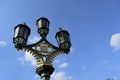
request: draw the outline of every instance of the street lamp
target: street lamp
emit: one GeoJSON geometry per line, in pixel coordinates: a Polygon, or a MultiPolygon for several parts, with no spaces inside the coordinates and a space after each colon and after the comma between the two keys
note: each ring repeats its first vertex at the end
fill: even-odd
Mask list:
{"type": "Polygon", "coordinates": [[[14,29],[14,33],[13,42],[15,44],[15,48],[18,50],[24,50],[30,52],[35,58],[37,62],[37,65],[36,72],[39,76],[40,75],[42,80],[49,80],[51,74],[53,73],[54,69],[54,68],[52,64],[54,58],[58,55],[62,53],[68,54],[70,51],[71,43],[70,38],[70,34],[67,32],[69,31],[63,30],[60,28],[58,32],[57,32],[55,37],[58,43],[59,47],[57,47],[50,43],[46,38],[46,37],[49,32],[49,25],[50,23],[48,19],[43,17],[42,17],[37,20],[36,24],[38,28],[38,33],[40,34],[41,38],[39,41],[33,44],[27,45],[28,36],[29,36],[31,31],[29,27],[24,23],[25,24],[21,24],[17,25],[14,29]]]}

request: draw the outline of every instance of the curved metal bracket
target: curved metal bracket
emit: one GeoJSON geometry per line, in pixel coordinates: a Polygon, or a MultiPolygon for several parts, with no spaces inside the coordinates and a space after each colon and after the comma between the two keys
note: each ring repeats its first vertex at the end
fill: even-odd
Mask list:
{"type": "Polygon", "coordinates": [[[31,53],[35,58],[37,62],[37,65],[38,67],[44,65],[48,65],[52,66],[53,59],[58,55],[61,55],[59,54],[64,53],[64,50],[61,49],[53,45],[49,42],[48,42],[46,38],[42,38],[41,40],[34,44],[28,45],[24,45],[16,46],[16,49],[20,50],[24,50],[31,53]]]}

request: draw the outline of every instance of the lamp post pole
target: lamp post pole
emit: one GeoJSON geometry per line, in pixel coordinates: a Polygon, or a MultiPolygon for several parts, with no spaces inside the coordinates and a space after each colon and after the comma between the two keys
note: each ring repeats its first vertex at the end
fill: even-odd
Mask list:
{"type": "Polygon", "coordinates": [[[37,64],[36,73],[41,76],[41,79],[44,80],[48,80],[50,79],[50,75],[54,72],[54,68],[52,64],[53,61],[55,57],[61,54],[62,53],[68,54],[70,51],[71,43],[70,38],[70,34],[67,32],[69,31],[63,30],[60,28],[58,32],[57,32],[55,37],[59,46],[60,47],[57,47],[50,43],[46,38],[46,37],[49,32],[49,25],[50,23],[48,19],[43,17],[42,17],[37,20],[36,24],[38,28],[38,33],[40,34],[41,38],[39,41],[33,44],[28,45],[27,42],[29,34],[30,36],[31,29],[24,23],[25,24],[20,24],[15,27],[14,30],[13,44],[14,43],[16,49],[19,50],[23,50],[29,52],[35,57],[37,64]]]}

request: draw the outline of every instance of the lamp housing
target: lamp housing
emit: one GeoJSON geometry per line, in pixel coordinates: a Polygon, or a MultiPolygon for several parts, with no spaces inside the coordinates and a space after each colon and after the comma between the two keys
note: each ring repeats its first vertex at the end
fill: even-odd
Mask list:
{"type": "Polygon", "coordinates": [[[13,42],[15,45],[25,45],[27,42],[28,36],[29,36],[31,31],[29,27],[25,24],[21,24],[17,25],[14,29],[14,33],[13,42]]]}
{"type": "Polygon", "coordinates": [[[36,24],[38,28],[38,33],[39,33],[41,37],[46,37],[49,32],[49,25],[50,23],[48,19],[43,17],[42,17],[38,19],[36,23],[36,24]]]}
{"type": "Polygon", "coordinates": [[[59,47],[60,48],[64,50],[66,54],[67,53],[70,51],[71,44],[70,35],[68,32],[69,31],[63,30],[60,28],[60,31],[57,32],[55,37],[58,43],[59,47]]]}

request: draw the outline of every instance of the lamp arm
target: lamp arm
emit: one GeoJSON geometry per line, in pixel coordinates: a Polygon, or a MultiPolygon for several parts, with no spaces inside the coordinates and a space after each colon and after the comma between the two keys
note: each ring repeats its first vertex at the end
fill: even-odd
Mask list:
{"type": "Polygon", "coordinates": [[[18,50],[23,50],[28,52],[33,55],[36,60],[37,64],[42,64],[42,60],[41,59],[42,55],[40,54],[39,53],[37,50],[33,49],[33,48],[35,44],[30,44],[32,45],[15,45],[15,48],[18,50]]]}
{"type": "Polygon", "coordinates": [[[64,50],[58,48],[58,49],[55,50],[57,51],[52,52],[49,57],[49,61],[52,63],[55,57],[56,57],[61,54],[66,54],[64,51],[64,50]]]}
{"type": "Polygon", "coordinates": [[[65,51],[64,50],[60,48],[55,46],[49,42],[46,38],[43,38],[37,42],[33,44],[27,45],[22,45],[16,46],[16,49],[20,50],[24,50],[25,51],[30,52],[30,54],[32,54],[35,58],[37,62],[37,66],[40,66],[44,64],[48,65],[52,65],[52,63],[55,57],[61,54],[65,54],[65,51]],[[45,57],[46,59],[45,63],[43,59],[45,57]],[[47,49],[52,49],[50,51],[47,49]],[[44,56],[44,53],[48,53],[46,54],[44,56]]]}

